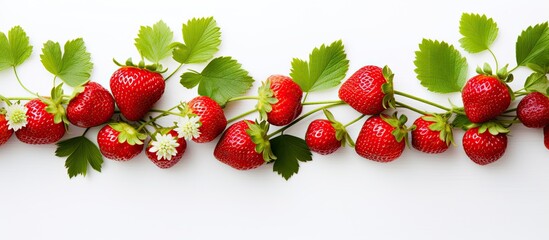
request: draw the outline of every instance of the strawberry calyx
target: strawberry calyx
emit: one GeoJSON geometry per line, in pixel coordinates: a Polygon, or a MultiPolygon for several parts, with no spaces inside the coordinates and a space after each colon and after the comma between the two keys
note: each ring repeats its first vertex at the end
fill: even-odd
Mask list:
{"type": "Polygon", "coordinates": [[[260,115],[260,120],[264,120],[267,119],[267,113],[271,112],[272,110],[272,104],[274,104],[278,102],[278,98],[274,97],[274,93],[270,86],[271,86],[271,83],[269,79],[266,79],[258,89],[258,102],[256,105],[256,109],[259,111],[260,115]]]}
{"type": "Polygon", "coordinates": [[[415,129],[415,125],[412,125],[412,126],[408,128],[405,124],[408,120],[407,116],[403,114],[399,117],[395,111],[392,116],[388,116],[383,114],[380,115],[381,119],[386,122],[394,128],[395,129],[391,132],[397,141],[398,142],[402,142],[400,141],[405,140],[407,145],[409,146],[408,137],[407,138],[408,132],[409,132],[415,129]]]}
{"type": "Polygon", "coordinates": [[[268,122],[264,120],[260,122],[256,120],[254,124],[249,121],[245,121],[249,128],[245,131],[250,137],[253,143],[256,145],[255,150],[257,153],[262,154],[264,161],[267,163],[277,159],[277,158],[272,151],[271,144],[267,135],[270,126],[268,122]]]}
{"type": "Polygon", "coordinates": [[[130,145],[142,145],[144,140],[146,139],[147,135],[139,132],[132,126],[127,123],[123,122],[118,122],[116,123],[110,123],[109,126],[119,133],[118,138],[119,143],[123,143],[127,142],[130,145]]]}
{"type": "Polygon", "coordinates": [[[382,85],[382,92],[385,94],[382,101],[383,106],[385,109],[392,108],[396,108],[396,102],[394,96],[394,91],[393,82],[394,74],[388,66],[387,65],[382,68],[382,73],[387,82],[382,85]]]}
{"type": "Polygon", "coordinates": [[[67,129],[70,123],[67,117],[66,111],[63,105],[68,103],[68,99],[64,98],[63,82],[56,87],[52,88],[50,97],[39,96],[40,101],[47,105],[45,111],[53,115],[54,117],[54,123],[57,124],[63,122],[66,129],[67,129]]]}
{"type": "Polygon", "coordinates": [[[478,124],[476,123],[471,124],[466,127],[466,129],[478,128],[478,132],[479,134],[483,133],[487,131],[491,134],[495,136],[501,133],[506,134],[510,132],[510,130],[501,123],[496,120],[492,121],[490,121],[483,123],[478,124]]]}
{"type": "Polygon", "coordinates": [[[477,66],[476,71],[477,73],[482,75],[494,77],[499,80],[502,84],[504,84],[507,89],[508,90],[511,97],[511,101],[515,100],[515,98],[514,91],[509,87],[507,83],[509,83],[513,81],[514,80],[514,76],[508,70],[508,64],[507,64],[503,67],[497,70],[496,74],[493,74],[493,71],[491,67],[488,63],[484,63],[483,67],[477,66]]]}
{"type": "Polygon", "coordinates": [[[428,126],[430,130],[434,131],[438,131],[440,133],[439,136],[441,140],[445,142],[448,146],[451,144],[456,144],[454,143],[453,134],[453,130],[452,126],[448,121],[450,116],[451,116],[450,112],[445,114],[432,114],[424,116],[422,116],[422,119],[429,122],[433,122],[428,126]]]}
{"type": "Polygon", "coordinates": [[[325,109],[323,109],[323,111],[326,117],[334,128],[336,132],[335,136],[337,140],[341,142],[341,146],[344,147],[348,144],[350,146],[354,148],[355,144],[353,140],[342,123],[336,120],[334,116],[329,110],[325,109]]]}
{"type": "Polygon", "coordinates": [[[133,63],[132,59],[128,58],[124,64],[119,63],[118,61],[113,58],[113,61],[117,66],[122,67],[134,67],[142,69],[145,69],[152,72],[160,73],[160,74],[164,73],[169,69],[164,69],[162,65],[158,63],[150,64],[145,64],[144,60],[140,60],[138,64],[133,63]]]}

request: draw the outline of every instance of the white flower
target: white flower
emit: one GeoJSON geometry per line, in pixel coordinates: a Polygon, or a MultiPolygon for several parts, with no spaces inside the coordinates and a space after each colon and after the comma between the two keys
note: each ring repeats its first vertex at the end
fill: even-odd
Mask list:
{"type": "Polygon", "coordinates": [[[26,126],[27,124],[27,118],[26,114],[28,109],[24,106],[18,103],[19,104],[13,104],[9,106],[6,107],[6,115],[5,117],[8,122],[8,129],[12,129],[16,131],[26,126]]]}
{"type": "Polygon", "coordinates": [[[171,160],[173,156],[177,155],[177,149],[175,149],[181,145],[178,143],[176,138],[169,134],[162,135],[158,134],[156,136],[156,141],[152,141],[151,144],[152,146],[149,150],[149,152],[154,153],[156,153],[157,156],[157,160],[161,160],[162,158],[166,160],[171,160]]]}
{"type": "Polygon", "coordinates": [[[193,138],[198,138],[200,135],[199,127],[201,126],[200,119],[198,116],[189,117],[187,116],[181,118],[176,122],[176,126],[175,130],[178,134],[179,137],[184,138],[187,140],[191,140],[193,138]]]}

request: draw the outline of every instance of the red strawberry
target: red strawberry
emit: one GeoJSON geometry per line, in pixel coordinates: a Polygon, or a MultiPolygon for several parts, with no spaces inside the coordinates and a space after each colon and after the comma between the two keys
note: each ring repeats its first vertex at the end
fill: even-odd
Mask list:
{"type": "Polygon", "coordinates": [[[545,146],[545,148],[549,149],[549,125],[548,125],[543,128],[543,143],[545,146]]]}
{"type": "Polygon", "coordinates": [[[267,121],[272,124],[278,126],[283,126],[288,124],[301,114],[302,108],[301,100],[303,95],[303,92],[298,84],[296,83],[289,77],[281,75],[272,75],[266,81],[271,85],[267,86],[262,86],[260,89],[260,100],[259,109],[266,112],[267,121]],[[265,109],[261,107],[262,104],[266,105],[270,104],[271,109],[265,109]],[[277,100],[270,101],[274,98],[277,100]],[[269,102],[267,104],[263,101],[269,102]]]}
{"type": "Polygon", "coordinates": [[[27,111],[27,125],[16,132],[16,137],[22,142],[29,144],[50,144],[58,141],[65,135],[65,127],[63,122],[57,123],[54,122],[54,116],[46,111],[47,105],[39,99],[33,99],[25,104],[27,111]]]}
{"type": "Polygon", "coordinates": [[[330,154],[336,151],[342,146],[341,141],[336,139],[336,129],[332,125],[332,124],[329,120],[321,119],[316,119],[310,123],[306,132],[305,141],[310,150],[318,153],[324,155],[330,154]]]}
{"type": "Polygon", "coordinates": [[[187,103],[190,111],[200,117],[201,126],[199,129],[201,135],[197,138],[193,138],[193,141],[200,143],[209,142],[213,140],[222,133],[225,128],[227,124],[227,121],[222,108],[217,102],[208,97],[204,96],[199,96],[194,98],[187,103]]]}
{"type": "Polygon", "coordinates": [[[517,115],[519,119],[526,127],[533,128],[541,128],[549,124],[549,98],[543,94],[539,92],[533,92],[522,98],[517,107],[517,115]]]}
{"type": "Polygon", "coordinates": [[[452,127],[447,123],[447,119],[439,115],[433,116],[422,116],[416,119],[414,123],[415,128],[411,131],[412,145],[414,148],[422,152],[429,153],[441,153],[447,150],[449,145],[452,141],[452,127]]]}
{"type": "Polygon", "coordinates": [[[114,100],[111,94],[101,85],[95,82],[89,82],[84,86],[84,90],[72,99],[67,106],[67,117],[70,122],[75,125],[84,128],[88,128],[100,125],[110,120],[114,112],[114,100]]]}
{"type": "Polygon", "coordinates": [[[125,123],[112,123],[114,124],[105,125],[98,133],[97,140],[99,148],[102,154],[106,157],[113,160],[120,161],[127,161],[137,156],[143,149],[143,143],[133,138],[139,135],[134,128],[129,125],[125,123]],[[119,137],[121,134],[125,134],[126,141],[121,142],[119,137]]]}
{"type": "Polygon", "coordinates": [[[474,162],[480,165],[485,165],[493,162],[499,159],[505,152],[507,145],[507,135],[504,133],[499,133],[496,135],[491,134],[490,132],[486,130],[483,132],[479,131],[479,127],[475,127],[470,129],[466,131],[463,137],[462,142],[464,150],[468,157],[474,162]]]}
{"type": "Polygon", "coordinates": [[[383,162],[389,162],[394,160],[400,156],[405,148],[408,129],[404,125],[407,119],[403,114],[398,120],[396,116],[374,115],[369,118],[364,124],[358,136],[355,149],[358,154],[363,157],[374,161],[383,162]]]}
{"type": "Polygon", "coordinates": [[[472,78],[467,82],[462,91],[462,97],[465,113],[471,122],[476,123],[482,123],[492,119],[503,113],[509,106],[511,101],[511,96],[506,84],[502,81],[493,76],[488,76],[480,74],[472,78]]]}
{"type": "Polygon", "coordinates": [[[265,161],[261,153],[256,152],[256,145],[252,140],[251,136],[247,132],[255,123],[248,120],[241,120],[232,125],[224,132],[216,146],[214,152],[214,156],[220,161],[238,170],[244,170],[253,169],[258,167],[265,163],[265,161]]]}
{"type": "Polygon", "coordinates": [[[393,90],[392,81],[393,75],[388,67],[382,68],[375,66],[364,66],[356,72],[346,81],[342,85],[339,90],[339,98],[348,104],[353,108],[359,112],[366,115],[374,115],[379,114],[388,107],[394,106],[393,90]]]}
{"type": "Polygon", "coordinates": [[[12,135],[14,130],[8,129],[8,122],[6,119],[4,114],[0,114],[0,145],[1,145],[7,142],[12,135]]]}
{"type": "Polygon", "coordinates": [[[125,118],[131,121],[136,121],[142,119],[156,102],[159,100],[164,92],[165,86],[165,81],[160,73],[155,72],[144,69],[131,66],[123,66],[114,72],[110,80],[110,87],[117,105],[125,118]]]}
{"type": "Polygon", "coordinates": [[[174,149],[177,151],[175,155],[170,158],[172,159],[167,159],[161,156],[159,159],[158,151],[156,152],[152,152],[150,151],[153,146],[150,142],[146,150],[146,154],[149,159],[157,166],[160,168],[167,169],[165,168],[170,168],[179,162],[183,155],[185,151],[187,146],[186,142],[184,138],[179,138],[177,132],[173,130],[169,130],[168,134],[176,139],[177,144],[180,144],[174,149]]]}

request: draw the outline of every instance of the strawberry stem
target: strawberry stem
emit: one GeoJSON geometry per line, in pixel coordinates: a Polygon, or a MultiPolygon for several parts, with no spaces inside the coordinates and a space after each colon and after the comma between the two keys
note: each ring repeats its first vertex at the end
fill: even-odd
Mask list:
{"type": "Polygon", "coordinates": [[[489,48],[487,49],[488,51],[492,56],[495,62],[496,68],[496,72],[499,70],[499,66],[498,61],[495,55],[491,49],[489,48]]]}
{"type": "Polygon", "coordinates": [[[253,109],[251,110],[246,112],[232,118],[227,120],[227,123],[231,123],[237,120],[249,115],[258,111],[257,109],[253,109]]]}
{"type": "Polygon", "coordinates": [[[17,71],[15,66],[13,66],[13,70],[16,78],[20,86],[25,90],[32,95],[38,96],[38,94],[34,93],[26,87],[25,86],[20,79],[17,71]]]}
{"type": "Polygon", "coordinates": [[[423,111],[406,104],[397,101],[397,103],[396,101],[397,107],[402,107],[413,111],[422,115],[428,115],[427,112],[423,111]]]}
{"type": "Polygon", "coordinates": [[[85,136],[89,130],[91,128],[86,128],[86,129],[81,136],[85,136]]]}
{"type": "Polygon", "coordinates": [[[24,100],[29,100],[29,101],[35,98],[27,97],[8,97],[4,99],[13,101],[24,100]]]}
{"type": "Polygon", "coordinates": [[[451,111],[451,109],[446,107],[432,102],[409,94],[395,90],[394,93],[398,95],[412,99],[429,105],[439,108],[446,111],[451,111]]]}
{"type": "Polygon", "coordinates": [[[315,113],[324,109],[327,109],[336,106],[344,104],[343,100],[339,102],[331,104],[321,107],[315,109],[310,111],[298,118],[293,121],[289,124],[279,129],[272,133],[267,135],[268,140],[269,139],[278,134],[284,131],[297,123],[302,120],[315,113]]]}
{"type": "Polygon", "coordinates": [[[235,97],[227,100],[227,103],[235,101],[246,100],[257,100],[260,98],[257,96],[241,96],[239,97],[235,97]]]}
{"type": "MultiPolygon", "coordinates": [[[[171,111],[179,106],[179,104],[165,111],[159,111],[160,113],[160,114],[154,117],[143,123],[137,128],[137,132],[140,132],[145,126],[151,124],[149,123],[153,123],[158,119],[171,114],[176,115],[176,114],[171,112],[171,111]]],[[[150,110],[153,112],[157,112],[158,110],[150,110]]]]}
{"type": "Polygon", "coordinates": [[[168,81],[183,65],[182,62],[169,76],[165,78],[165,81],[168,81]]]}
{"type": "Polygon", "coordinates": [[[518,108],[511,108],[513,109],[509,109],[504,112],[505,113],[515,112],[517,109],[518,108]]]}
{"type": "Polygon", "coordinates": [[[316,105],[327,104],[342,103],[346,103],[340,100],[333,100],[331,101],[321,101],[307,102],[303,102],[302,105],[316,105]]]}
{"type": "Polygon", "coordinates": [[[367,115],[362,114],[362,115],[356,118],[343,126],[345,128],[346,128],[357,122],[366,116],[367,115]]]}

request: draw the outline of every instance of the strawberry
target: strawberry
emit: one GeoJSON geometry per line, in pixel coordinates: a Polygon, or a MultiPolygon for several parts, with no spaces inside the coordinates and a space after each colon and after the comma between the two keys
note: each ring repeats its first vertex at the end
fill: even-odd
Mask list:
{"type": "Polygon", "coordinates": [[[262,118],[267,120],[270,123],[277,126],[283,126],[288,124],[301,114],[302,108],[301,100],[303,95],[303,92],[298,84],[296,83],[289,77],[281,75],[272,75],[267,80],[260,88],[259,93],[260,98],[257,107],[262,115],[262,118]]]}
{"type": "Polygon", "coordinates": [[[526,127],[533,128],[541,128],[549,124],[549,98],[543,94],[539,92],[533,92],[522,98],[517,107],[517,115],[519,119],[526,127]]]}
{"type": "Polygon", "coordinates": [[[482,123],[493,119],[504,112],[509,107],[511,100],[511,95],[507,86],[504,82],[493,76],[489,76],[481,74],[468,80],[462,91],[462,97],[465,113],[471,122],[476,123],[482,123]]]}
{"type": "Polygon", "coordinates": [[[185,151],[187,146],[186,142],[184,138],[179,138],[177,131],[171,130],[165,135],[175,138],[176,146],[172,146],[176,150],[175,155],[170,155],[169,160],[158,153],[162,151],[162,148],[166,149],[168,147],[172,147],[161,143],[156,152],[150,151],[154,147],[151,140],[146,150],[146,154],[149,159],[157,166],[164,169],[170,168],[179,162],[183,155],[185,151]]]}
{"type": "Polygon", "coordinates": [[[411,132],[412,146],[416,149],[422,152],[429,153],[441,153],[447,150],[449,145],[453,141],[452,132],[452,128],[447,122],[447,117],[434,114],[436,115],[432,115],[422,116],[416,119],[413,124],[415,127],[411,132]]]}
{"type": "Polygon", "coordinates": [[[78,94],[71,100],[67,106],[67,118],[72,124],[83,128],[88,128],[100,125],[109,121],[114,113],[114,100],[111,94],[101,85],[95,82],[88,82],[84,87],[83,91],[78,94]]]}
{"type": "Polygon", "coordinates": [[[248,120],[241,120],[228,127],[226,131],[222,135],[214,150],[214,156],[220,161],[238,170],[244,170],[253,169],[258,167],[265,163],[264,156],[256,151],[257,144],[253,141],[250,135],[254,135],[249,131],[257,127],[262,127],[258,124],[248,120]]]}
{"type": "Polygon", "coordinates": [[[6,119],[4,114],[0,114],[0,145],[1,145],[7,142],[12,135],[14,130],[8,129],[8,122],[6,119]]]}
{"type": "Polygon", "coordinates": [[[548,125],[543,128],[543,143],[545,146],[545,148],[549,149],[549,125],[548,125]]]}
{"type": "Polygon", "coordinates": [[[165,87],[165,83],[164,79],[160,73],[141,68],[130,66],[123,66],[114,72],[110,80],[110,87],[117,105],[118,105],[120,111],[125,118],[131,121],[136,121],[142,119],[156,102],[160,99],[164,92],[165,87]]]}
{"type": "Polygon", "coordinates": [[[65,135],[65,126],[63,122],[55,123],[53,114],[47,112],[46,109],[47,105],[41,99],[33,99],[24,105],[28,109],[26,114],[27,118],[27,125],[15,132],[16,136],[21,142],[29,144],[50,144],[58,141],[65,135]]]}
{"type": "Polygon", "coordinates": [[[346,142],[348,142],[350,146],[354,147],[354,143],[347,132],[344,125],[339,122],[335,120],[335,118],[332,113],[325,109],[324,108],[324,112],[328,120],[322,119],[317,119],[312,121],[309,125],[307,129],[305,137],[305,141],[310,150],[318,153],[324,155],[330,154],[338,150],[341,146],[345,146],[346,142]]]}
{"type": "Polygon", "coordinates": [[[376,66],[369,65],[363,67],[356,72],[346,81],[342,84],[338,92],[339,98],[348,104],[353,108],[359,112],[366,115],[377,115],[389,107],[394,107],[394,100],[392,80],[394,76],[388,67],[381,68],[376,66]]]}
{"type": "Polygon", "coordinates": [[[194,98],[187,103],[188,109],[190,113],[195,114],[200,117],[200,121],[201,125],[199,129],[200,133],[200,136],[196,138],[193,138],[193,141],[200,143],[209,142],[213,140],[222,133],[225,128],[227,124],[227,121],[222,108],[217,102],[210,98],[205,96],[199,96],[194,98]]]}
{"type": "Polygon", "coordinates": [[[140,134],[131,126],[125,123],[113,123],[104,126],[98,133],[97,140],[98,145],[101,152],[107,158],[118,161],[127,161],[137,156],[143,149],[143,144],[142,140],[146,137],[144,135],[140,134]]]}
{"type": "Polygon", "coordinates": [[[482,129],[482,127],[474,127],[466,131],[463,137],[462,142],[464,150],[468,157],[474,162],[480,165],[485,165],[493,162],[499,159],[505,152],[507,145],[507,137],[506,133],[498,132],[494,136],[489,130],[488,132],[486,128],[482,129]]]}
{"type": "Polygon", "coordinates": [[[402,115],[397,119],[396,114],[390,117],[386,115],[375,115],[370,117],[364,124],[357,138],[355,150],[361,156],[368,159],[379,162],[389,162],[394,160],[402,154],[406,144],[408,128],[404,125],[407,120],[406,116],[402,115]]]}

